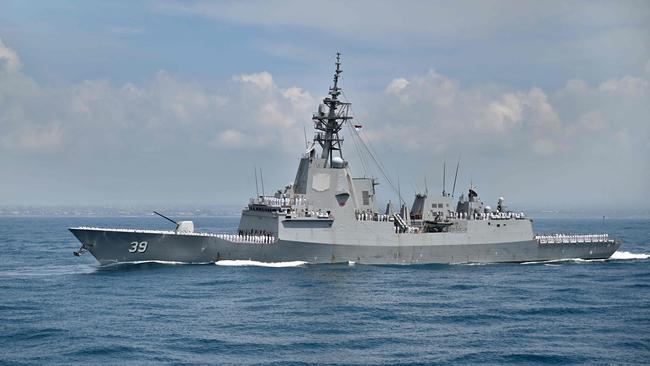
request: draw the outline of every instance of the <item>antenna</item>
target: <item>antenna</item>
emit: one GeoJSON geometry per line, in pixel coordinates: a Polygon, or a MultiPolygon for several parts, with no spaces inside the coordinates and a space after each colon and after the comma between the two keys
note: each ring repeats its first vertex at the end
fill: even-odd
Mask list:
{"type": "MultiPolygon", "coordinates": [[[[399,199],[399,203],[401,207],[403,201],[402,200],[402,189],[400,185],[399,184],[399,173],[397,173],[397,195],[399,199]]],[[[401,212],[401,209],[400,210],[401,212]]]]}
{"type": "Polygon", "coordinates": [[[443,197],[446,196],[446,161],[443,161],[443,189],[442,193],[443,197]]]}
{"type": "Polygon", "coordinates": [[[153,213],[173,223],[178,226],[178,223],[175,221],[169,218],[164,215],[157,212],[158,211],[153,211],[153,213]]]}
{"type": "Polygon", "coordinates": [[[264,188],[263,177],[262,170],[260,167],[260,177],[262,192],[262,196],[265,196],[264,188]]]}
{"type": "Polygon", "coordinates": [[[258,185],[257,170],[256,166],[254,166],[255,183],[256,185],[256,194],[259,199],[259,189],[258,185]]]}
{"type": "Polygon", "coordinates": [[[305,125],[303,123],[303,129],[305,144],[305,148],[307,149],[308,147],[308,143],[306,131],[305,125]]]}
{"type": "Polygon", "coordinates": [[[428,197],[428,189],[427,178],[425,174],[424,181],[425,189],[425,193],[428,197]]]}
{"type": "Polygon", "coordinates": [[[457,179],[458,171],[459,169],[460,157],[457,163],[455,174],[453,185],[452,192],[452,197],[454,196],[456,183],[457,179]]]}

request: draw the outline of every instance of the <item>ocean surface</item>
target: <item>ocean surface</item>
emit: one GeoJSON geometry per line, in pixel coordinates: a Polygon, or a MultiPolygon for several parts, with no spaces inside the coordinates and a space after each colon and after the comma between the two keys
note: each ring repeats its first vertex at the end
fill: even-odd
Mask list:
{"type": "MultiPolygon", "coordinates": [[[[574,364],[597,365],[650,364],[650,220],[535,219],[534,226],[538,233],[608,233],[623,241],[623,245],[610,261],[570,261],[528,264],[380,266],[339,264],[272,268],[235,263],[197,265],[145,264],[100,267],[90,254],[75,258],[71,253],[80,246],[66,227],[85,225],[93,226],[170,228],[164,220],[153,218],[0,218],[0,364],[36,365],[51,364],[223,364],[241,365],[264,364],[325,364],[348,365],[377,364],[574,364]]],[[[193,218],[198,229],[222,232],[236,229],[237,217],[193,218]]]]}

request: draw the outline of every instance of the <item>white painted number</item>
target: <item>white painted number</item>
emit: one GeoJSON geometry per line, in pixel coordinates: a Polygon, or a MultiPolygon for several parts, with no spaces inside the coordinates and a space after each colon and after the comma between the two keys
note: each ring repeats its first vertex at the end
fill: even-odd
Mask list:
{"type": "Polygon", "coordinates": [[[148,244],[149,243],[145,241],[141,242],[137,242],[135,241],[130,243],[129,253],[130,252],[131,253],[140,252],[138,253],[143,253],[146,251],[148,244]]]}

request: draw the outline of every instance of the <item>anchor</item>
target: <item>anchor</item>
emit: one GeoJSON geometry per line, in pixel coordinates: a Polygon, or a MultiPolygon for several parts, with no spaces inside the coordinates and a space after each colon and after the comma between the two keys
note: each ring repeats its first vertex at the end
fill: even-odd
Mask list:
{"type": "Polygon", "coordinates": [[[74,256],[80,256],[86,252],[88,251],[85,244],[82,244],[78,251],[73,251],[74,256]]]}

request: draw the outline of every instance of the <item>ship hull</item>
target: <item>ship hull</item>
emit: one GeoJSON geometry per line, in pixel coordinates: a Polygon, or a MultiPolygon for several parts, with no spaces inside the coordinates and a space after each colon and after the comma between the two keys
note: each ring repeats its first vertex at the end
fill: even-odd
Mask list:
{"type": "Polygon", "coordinates": [[[369,264],[486,263],[547,261],[573,258],[590,259],[607,259],[619,248],[619,243],[612,240],[603,242],[551,244],[541,244],[535,239],[520,241],[445,245],[435,243],[410,245],[408,239],[388,243],[350,244],[342,243],[330,244],[300,241],[278,240],[271,243],[249,243],[235,242],[213,235],[189,234],[177,234],[172,232],[136,231],[130,230],[71,228],[70,230],[90,253],[103,265],[107,264],[149,261],[162,261],[192,263],[209,263],[221,260],[251,260],[263,262],[276,262],[303,261],[309,263],[335,263],[352,262],[369,264]]]}

